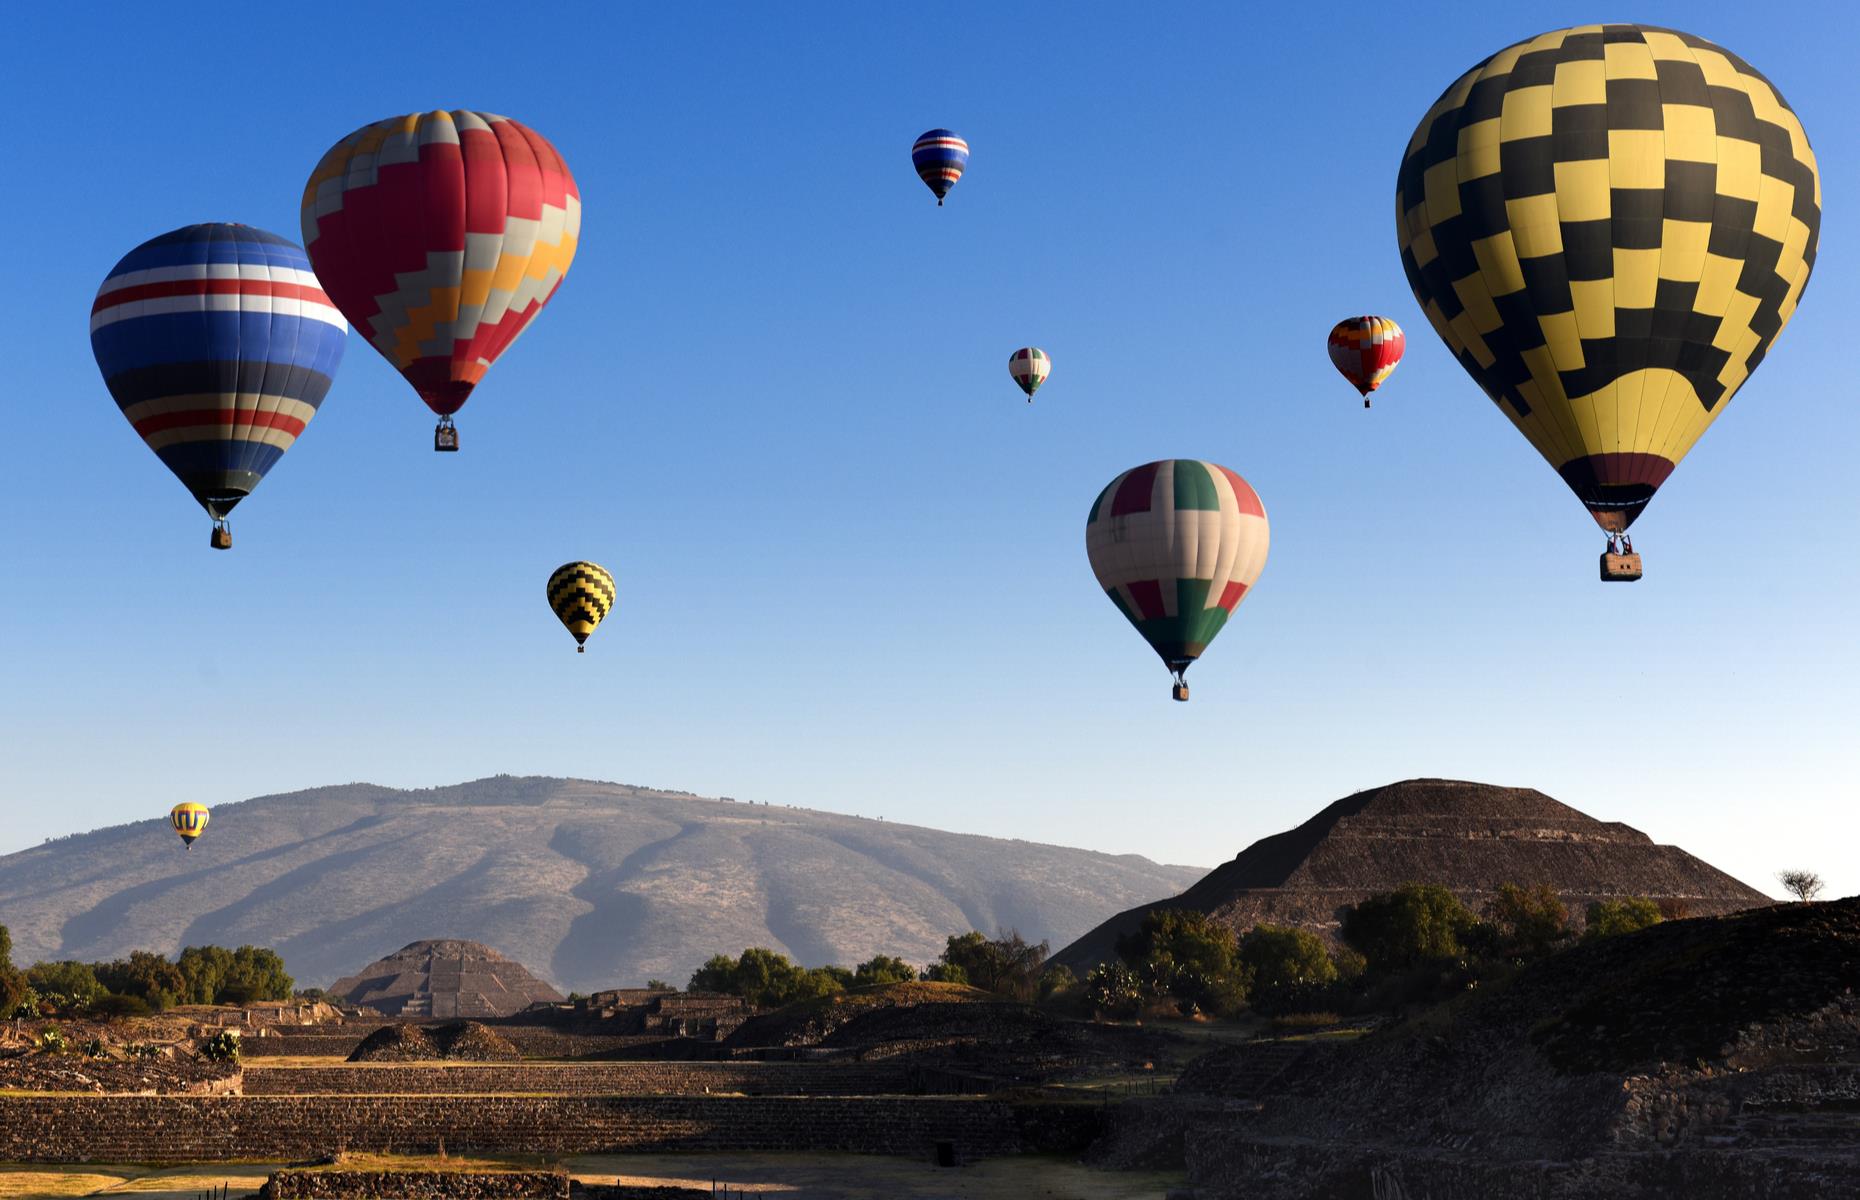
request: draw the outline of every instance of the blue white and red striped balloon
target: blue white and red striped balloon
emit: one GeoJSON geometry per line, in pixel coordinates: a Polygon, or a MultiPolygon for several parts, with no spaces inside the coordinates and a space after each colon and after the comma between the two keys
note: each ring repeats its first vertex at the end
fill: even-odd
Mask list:
{"type": "Polygon", "coordinates": [[[969,144],[951,130],[938,128],[927,131],[916,140],[912,150],[912,161],[917,174],[936,196],[938,206],[942,206],[944,198],[964,173],[969,157],[969,144]]]}
{"type": "Polygon", "coordinates": [[[302,249],[282,237],[241,224],[211,223],[185,227],[152,239],[127,254],[108,275],[94,301],[90,323],[93,352],[112,396],[135,430],[215,520],[215,546],[230,545],[223,521],[294,442],[321,405],[342,356],[348,327],[320,286],[302,249]]]}

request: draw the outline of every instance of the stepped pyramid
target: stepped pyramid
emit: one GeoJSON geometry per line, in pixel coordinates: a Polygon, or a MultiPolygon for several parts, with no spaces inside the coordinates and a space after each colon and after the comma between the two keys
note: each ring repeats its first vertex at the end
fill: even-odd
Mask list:
{"type": "Polygon", "coordinates": [[[410,1018],[447,1020],[515,1015],[536,1001],[555,1001],[563,998],[554,988],[532,975],[525,967],[481,943],[459,940],[416,941],[332,985],[328,991],[354,1004],[365,1005],[386,1015],[410,1018]]]}
{"type": "Polygon", "coordinates": [[[1260,923],[1301,927],[1334,941],[1345,908],[1409,882],[1443,885],[1480,913],[1504,883],[1551,886],[1580,920],[1589,901],[1640,896],[1681,906],[1692,916],[1715,915],[1776,902],[1677,847],[1655,844],[1647,835],[1624,824],[1600,821],[1534,790],[1441,779],[1414,779],[1365,791],[1332,803],[1297,828],[1259,840],[1176,897],[1124,911],[1097,927],[1053,957],[1079,974],[1114,956],[1117,938],[1139,927],[1145,913],[1158,908],[1190,908],[1211,914],[1241,934],[1260,923]]]}

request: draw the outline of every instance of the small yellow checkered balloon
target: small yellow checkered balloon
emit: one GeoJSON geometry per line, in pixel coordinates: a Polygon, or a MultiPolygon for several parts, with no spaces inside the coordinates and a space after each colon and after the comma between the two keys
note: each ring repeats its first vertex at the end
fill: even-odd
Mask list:
{"type": "Polygon", "coordinates": [[[612,608],[616,599],[616,587],[612,574],[593,562],[577,561],[562,565],[551,574],[547,586],[547,596],[551,609],[576,640],[578,653],[585,651],[585,642],[612,608]]]}

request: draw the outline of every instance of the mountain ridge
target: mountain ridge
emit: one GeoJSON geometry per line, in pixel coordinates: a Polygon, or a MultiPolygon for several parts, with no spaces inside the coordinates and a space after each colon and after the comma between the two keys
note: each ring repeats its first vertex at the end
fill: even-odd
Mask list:
{"type": "Polygon", "coordinates": [[[0,923],[12,928],[17,959],[112,958],[140,948],[172,953],[188,943],[265,944],[280,950],[300,984],[324,984],[415,940],[455,937],[494,946],[566,990],[639,983],[654,975],[680,980],[711,954],[764,944],[808,963],[850,962],[883,952],[928,962],[950,933],[1011,927],[1059,946],[1122,906],[1179,892],[1203,870],[1022,840],[959,834],[891,821],[601,781],[534,776],[494,776],[430,789],[395,789],[368,783],[330,785],[218,805],[207,833],[186,852],[160,819],[105,827],[0,857],[0,923]]]}

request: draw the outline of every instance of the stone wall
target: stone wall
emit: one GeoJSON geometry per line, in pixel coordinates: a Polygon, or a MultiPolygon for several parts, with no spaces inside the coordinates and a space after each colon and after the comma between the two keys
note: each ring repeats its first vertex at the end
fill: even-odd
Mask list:
{"type": "Polygon", "coordinates": [[[905,1065],[825,1064],[742,1062],[619,1061],[553,1064],[496,1064],[279,1067],[247,1066],[242,1090],[247,1096],[426,1094],[700,1095],[716,1093],[785,1096],[820,1095],[832,1096],[946,1094],[956,1089],[944,1073],[914,1070],[905,1065]]]}
{"type": "Polygon", "coordinates": [[[961,1159],[1064,1147],[1089,1136],[1097,1109],[1044,1113],[1078,1106],[1015,1106],[980,1098],[391,1096],[239,1096],[199,1097],[0,1095],[0,1162],[130,1162],[299,1161],[339,1151],[429,1153],[504,1152],[542,1153],[840,1151],[931,1158],[940,1142],[949,1142],[961,1159]]]}
{"type": "MultiPolygon", "coordinates": [[[[665,1035],[574,1034],[542,1026],[492,1024],[488,1027],[515,1046],[526,1058],[561,1059],[615,1053],[634,1047],[665,1040],[665,1035]]],[[[327,1056],[346,1058],[369,1035],[383,1024],[346,1026],[326,1031],[294,1033],[251,1038],[243,1043],[242,1052],[246,1058],[327,1056]]]]}
{"type": "Polygon", "coordinates": [[[318,1169],[274,1172],[259,1194],[262,1200],[344,1200],[355,1197],[415,1196],[437,1200],[568,1200],[571,1194],[570,1176],[563,1171],[485,1172],[441,1171],[370,1171],[318,1169]]]}

